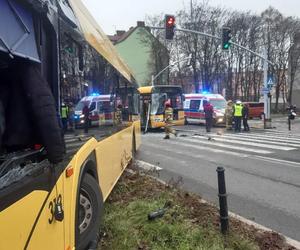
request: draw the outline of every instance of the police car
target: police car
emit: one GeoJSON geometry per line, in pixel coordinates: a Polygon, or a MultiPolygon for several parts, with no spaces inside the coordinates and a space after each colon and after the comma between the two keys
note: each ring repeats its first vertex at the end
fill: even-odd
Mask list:
{"type": "Polygon", "coordinates": [[[184,104],[184,112],[186,124],[191,123],[201,124],[205,124],[205,116],[203,104],[204,100],[208,100],[212,105],[214,109],[213,119],[213,123],[214,125],[225,124],[225,111],[227,104],[226,100],[223,96],[219,94],[214,94],[203,93],[199,94],[186,94],[184,95],[185,99],[184,104]]]}

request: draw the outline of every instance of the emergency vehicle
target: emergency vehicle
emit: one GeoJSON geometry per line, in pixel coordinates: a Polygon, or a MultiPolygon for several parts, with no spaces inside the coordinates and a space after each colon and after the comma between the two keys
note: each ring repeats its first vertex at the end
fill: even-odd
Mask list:
{"type": "Polygon", "coordinates": [[[114,108],[113,100],[113,96],[109,95],[105,95],[93,94],[91,96],[87,96],[82,98],[78,103],[75,108],[74,117],[75,122],[75,126],[78,127],[82,126],[84,123],[84,115],[82,114],[82,110],[86,104],[89,108],[90,112],[89,118],[89,122],[90,126],[107,125],[112,125],[113,123],[113,106],[114,108]]]}
{"type": "Polygon", "coordinates": [[[225,124],[225,111],[227,103],[225,99],[222,95],[218,94],[209,94],[203,93],[201,94],[185,94],[184,109],[185,120],[186,124],[190,123],[205,124],[205,116],[203,104],[204,100],[208,100],[212,105],[214,109],[213,119],[213,123],[214,125],[225,124]]]}

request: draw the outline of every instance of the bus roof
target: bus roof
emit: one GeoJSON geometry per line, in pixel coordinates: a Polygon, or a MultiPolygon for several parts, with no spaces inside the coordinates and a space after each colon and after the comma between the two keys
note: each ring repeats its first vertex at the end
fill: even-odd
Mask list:
{"type": "Polygon", "coordinates": [[[182,87],[177,85],[157,85],[155,86],[146,86],[138,88],[139,93],[142,94],[151,94],[153,91],[161,88],[166,90],[169,89],[182,89],[182,87]]]}
{"type": "Polygon", "coordinates": [[[131,83],[135,82],[132,70],[128,66],[119,55],[116,49],[109,39],[102,30],[98,23],[94,18],[89,12],[82,2],[82,0],[68,0],[80,24],[81,29],[87,42],[99,53],[125,78],[131,83]]]}

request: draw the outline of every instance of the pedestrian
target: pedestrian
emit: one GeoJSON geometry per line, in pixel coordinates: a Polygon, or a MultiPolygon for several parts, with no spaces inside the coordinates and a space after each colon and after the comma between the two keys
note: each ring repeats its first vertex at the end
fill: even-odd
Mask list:
{"type": "Polygon", "coordinates": [[[206,128],[206,132],[211,132],[211,130],[213,123],[213,110],[214,112],[212,104],[207,100],[204,100],[203,103],[203,107],[205,115],[206,128]]]}
{"type": "Polygon", "coordinates": [[[63,127],[63,132],[65,133],[67,131],[68,127],[68,108],[64,102],[62,102],[61,109],[61,119],[63,127]]]}
{"type": "Polygon", "coordinates": [[[170,133],[175,135],[177,138],[177,131],[172,128],[173,122],[173,110],[171,106],[170,102],[167,101],[165,104],[164,120],[165,124],[165,135],[164,139],[170,139],[170,133]]]}
{"type": "Polygon", "coordinates": [[[233,116],[233,104],[232,100],[230,100],[227,102],[227,106],[225,110],[226,127],[226,130],[232,130],[233,116]]]}
{"type": "Polygon", "coordinates": [[[235,132],[241,132],[241,127],[242,111],[243,107],[241,101],[239,100],[237,100],[235,105],[233,106],[233,110],[235,126],[235,132]]]}
{"type": "Polygon", "coordinates": [[[86,102],[83,108],[82,113],[84,116],[84,133],[88,133],[89,123],[89,118],[90,110],[88,106],[88,102],[87,104],[86,102]]]}
{"type": "Polygon", "coordinates": [[[249,112],[249,108],[247,103],[244,103],[243,106],[242,111],[242,115],[243,123],[244,131],[250,131],[249,125],[248,124],[249,112]]]}
{"type": "Polygon", "coordinates": [[[72,132],[73,130],[74,132],[74,127],[75,123],[74,118],[75,112],[74,107],[72,102],[70,102],[68,108],[69,108],[68,117],[69,126],[72,132]]]}

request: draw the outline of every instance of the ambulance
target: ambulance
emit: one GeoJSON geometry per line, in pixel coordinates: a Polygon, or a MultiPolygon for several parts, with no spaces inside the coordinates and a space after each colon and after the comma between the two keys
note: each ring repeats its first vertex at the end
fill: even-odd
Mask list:
{"type": "Polygon", "coordinates": [[[86,96],[81,99],[78,103],[75,108],[74,116],[75,124],[76,127],[82,127],[84,123],[84,116],[82,112],[83,109],[86,104],[89,108],[90,112],[89,119],[89,125],[91,126],[108,125],[112,125],[113,123],[113,108],[114,106],[113,101],[113,97],[110,95],[105,95],[93,94],[90,96],[86,96]]]}
{"type": "Polygon", "coordinates": [[[204,100],[205,100],[209,101],[212,105],[214,109],[213,120],[213,124],[216,125],[224,125],[225,123],[225,111],[227,104],[226,100],[225,99],[222,95],[218,94],[209,94],[205,93],[199,94],[194,93],[196,94],[185,94],[184,108],[185,122],[187,124],[191,123],[196,124],[205,124],[205,120],[204,105],[204,100]]]}

